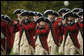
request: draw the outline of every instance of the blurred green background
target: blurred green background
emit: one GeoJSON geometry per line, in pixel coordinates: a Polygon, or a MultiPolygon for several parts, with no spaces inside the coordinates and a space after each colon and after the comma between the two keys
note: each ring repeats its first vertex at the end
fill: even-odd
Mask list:
{"type": "MultiPolygon", "coordinates": [[[[20,8],[21,9],[23,9],[31,11],[31,10],[34,11],[38,11],[42,13],[46,10],[51,9],[57,11],[61,8],[64,8],[65,7],[64,2],[65,1],[1,1],[1,14],[7,15],[11,17],[13,21],[16,17],[13,13],[13,11],[20,8]]],[[[83,8],[83,1],[69,1],[69,5],[67,7],[71,9],[78,7],[79,9],[79,7],[82,8],[83,8]]]]}

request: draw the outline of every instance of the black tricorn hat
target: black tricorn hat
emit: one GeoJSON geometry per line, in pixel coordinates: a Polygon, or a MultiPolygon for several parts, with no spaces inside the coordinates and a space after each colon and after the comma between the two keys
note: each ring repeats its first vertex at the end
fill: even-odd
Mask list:
{"type": "Polygon", "coordinates": [[[61,16],[62,14],[62,13],[66,12],[64,13],[71,11],[70,9],[66,8],[60,8],[62,9],[58,10],[58,12],[61,16]]]}
{"type": "Polygon", "coordinates": [[[49,14],[53,14],[53,10],[46,10],[44,13],[45,17],[46,16],[49,14]]]}
{"type": "Polygon", "coordinates": [[[25,16],[30,15],[29,11],[25,11],[21,13],[21,16],[25,16]]]}
{"type": "Polygon", "coordinates": [[[72,12],[68,12],[63,16],[62,20],[64,20],[65,19],[66,21],[69,16],[77,18],[79,18],[79,17],[76,13],[72,12]]]}
{"type": "Polygon", "coordinates": [[[50,21],[44,17],[39,17],[39,19],[35,22],[38,23],[41,21],[45,21],[44,22],[50,23],[50,21]]]}
{"type": "Polygon", "coordinates": [[[75,13],[82,11],[84,10],[81,8],[75,8],[71,11],[75,13]]]}
{"type": "Polygon", "coordinates": [[[17,9],[12,13],[16,15],[17,14],[19,14],[25,11],[26,10],[21,9],[17,9]]]}
{"type": "Polygon", "coordinates": [[[35,16],[43,17],[43,14],[39,12],[34,12],[35,14],[35,16]]]}
{"type": "Polygon", "coordinates": [[[78,18],[80,18],[78,14],[74,13],[73,12],[73,17],[78,18]]]}
{"type": "Polygon", "coordinates": [[[28,16],[26,15],[32,16],[36,16],[34,15],[36,14],[31,11],[25,11],[20,14],[23,16],[28,16]]]}
{"type": "Polygon", "coordinates": [[[79,16],[83,15],[83,11],[81,11],[79,12],[78,13],[79,16]]]}
{"type": "Polygon", "coordinates": [[[55,11],[54,10],[53,14],[58,17],[59,15],[59,13],[55,11]]]}
{"type": "Polygon", "coordinates": [[[11,18],[9,16],[5,15],[4,18],[5,21],[10,22],[11,22],[11,18]]]}
{"type": "Polygon", "coordinates": [[[47,10],[44,12],[44,16],[46,16],[50,14],[57,16],[59,16],[59,15],[56,11],[52,10],[47,10]]]}
{"type": "Polygon", "coordinates": [[[1,14],[1,20],[4,20],[4,15],[1,14]]]}
{"type": "Polygon", "coordinates": [[[31,16],[35,16],[35,13],[31,11],[29,11],[30,15],[31,16]]]}

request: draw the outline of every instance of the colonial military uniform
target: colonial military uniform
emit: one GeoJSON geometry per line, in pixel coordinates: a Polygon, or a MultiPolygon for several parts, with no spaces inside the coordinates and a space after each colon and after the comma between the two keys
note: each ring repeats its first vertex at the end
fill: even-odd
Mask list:
{"type": "MultiPolygon", "coordinates": [[[[53,28],[54,20],[50,21],[48,28],[49,26],[49,32],[47,42],[48,42],[49,50],[49,54],[52,55],[56,55],[57,50],[56,52],[57,48],[57,44],[55,36],[53,30],[54,32],[53,28]]],[[[52,10],[48,10],[44,12],[44,15],[47,17],[48,17],[49,14],[55,15],[57,18],[59,16],[58,13],[52,10]]],[[[47,18],[47,19],[48,19],[49,18],[47,18]]]]}
{"type": "MultiPolygon", "coordinates": [[[[3,47],[4,51],[5,51],[5,54],[9,54],[11,50],[12,45],[11,45],[11,33],[10,33],[10,24],[9,24],[11,20],[8,16],[4,15],[3,18],[1,18],[1,44],[2,46],[1,47],[3,47]]],[[[2,16],[1,17],[2,17],[2,16]]]]}
{"type": "Polygon", "coordinates": [[[63,32],[61,28],[61,25],[60,26],[59,23],[61,24],[61,20],[60,18],[58,19],[57,19],[53,25],[53,29],[54,35],[56,39],[56,43],[57,47],[56,49],[57,53],[58,53],[60,45],[63,39],[63,33],[61,32],[63,32]]]}
{"type": "MultiPolygon", "coordinates": [[[[64,55],[75,55],[76,54],[76,50],[80,52],[79,48],[80,50],[80,45],[77,38],[78,33],[79,29],[78,24],[73,21],[71,22],[67,22],[67,26],[65,28],[66,32],[65,30],[65,34],[64,47],[64,55]],[[65,41],[66,39],[66,43],[65,41]]],[[[75,18],[79,18],[80,17],[76,14],[72,12],[67,12],[69,13],[65,14],[66,15],[62,18],[67,19],[68,16],[71,16],[75,18]]]]}
{"type": "MultiPolygon", "coordinates": [[[[80,21],[78,22],[79,24],[79,28],[80,28],[77,38],[78,36],[78,40],[81,46],[80,48],[82,52],[82,56],[83,54],[83,19],[79,18],[80,21]]],[[[83,11],[79,12],[78,13],[78,14],[80,17],[83,16],[83,11]]]]}
{"type": "MultiPolygon", "coordinates": [[[[36,45],[35,49],[36,47],[35,51],[35,55],[48,55],[48,49],[47,38],[49,30],[47,26],[45,27],[44,27],[40,25],[39,26],[36,31],[36,45]]],[[[38,24],[41,20],[42,21],[48,22],[48,19],[44,19],[44,17],[40,17],[37,21],[38,24]]]]}
{"type": "Polygon", "coordinates": [[[5,32],[3,30],[5,27],[6,23],[4,19],[4,15],[1,15],[1,55],[2,55],[6,54],[5,47],[4,43],[5,45],[5,32]]]}
{"type": "Polygon", "coordinates": [[[61,21],[63,20],[60,18],[58,19],[57,19],[53,25],[53,30],[55,31],[53,31],[56,38],[57,44],[58,48],[59,47],[63,39],[63,34],[62,27],[61,26],[62,24],[61,21]],[[59,25],[59,22],[60,24],[61,22],[61,25],[59,25]]]}
{"type": "MultiPolygon", "coordinates": [[[[28,20],[25,21],[24,19],[23,24],[24,25],[17,25],[16,29],[18,30],[16,31],[20,31],[20,43],[19,41],[20,45],[20,55],[33,55],[34,53],[35,44],[34,41],[33,37],[34,35],[34,31],[36,26],[35,22],[27,21],[28,20]]],[[[31,12],[28,12],[26,11],[20,14],[23,16],[28,15],[32,16],[35,15],[31,12]]]]}
{"type": "MultiPolygon", "coordinates": [[[[59,54],[63,54],[63,42],[64,42],[64,38],[63,37],[65,36],[63,35],[63,29],[62,32],[60,31],[60,33],[59,34],[62,34],[60,35],[60,40],[62,41],[60,42],[60,46],[59,46],[59,54]]],[[[67,8],[61,8],[60,10],[58,10],[58,13],[59,13],[60,17],[58,20],[60,19],[62,21],[62,19],[65,13],[66,13],[68,12],[71,11],[70,9],[67,8]]],[[[61,26],[60,26],[61,27],[61,26]]],[[[60,29],[61,30],[61,29],[60,29]]]]}
{"type": "MultiPolygon", "coordinates": [[[[19,51],[20,53],[19,46],[19,36],[20,38],[19,30],[17,33],[14,29],[13,31],[13,28],[16,20],[19,24],[19,18],[17,18],[17,19],[13,21],[13,25],[11,29],[12,29],[12,37],[14,37],[14,43],[13,48],[13,52],[15,55],[19,55],[20,54],[19,51]]],[[[16,15],[19,14],[20,14],[25,10],[21,9],[17,9],[12,13],[16,15]]]]}

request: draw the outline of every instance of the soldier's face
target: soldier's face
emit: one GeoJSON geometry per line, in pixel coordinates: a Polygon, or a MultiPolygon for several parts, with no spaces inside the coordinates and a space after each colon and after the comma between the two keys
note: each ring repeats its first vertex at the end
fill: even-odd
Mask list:
{"type": "Polygon", "coordinates": [[[55,20],[59,19],[57,18],[59,17],[55,17],[55,20]]]}
{"type": "Polygon", "coordinates": [[[26,20],[30,20],[31,18],[31,17],[27,15],[28,16],[24,16],[24,17],[26,20]]]}
{"type": "Polygon", "coordinates": [[[83,14],[81,17],[82,21],[83,19],[83,14]]]}
{"type": "Polygon", "coordinates": [[[41,25],[45,26],[46,23],[43,21],[41,21],[40,24],[41,25]]]}
{"type": "Polygon", "coordinates": [[[68,21],[70,21],[74,18],[69,16],[68,19],[68,21]]]}
{"type": "Polygon", "coordinates": [[[17,14],[17,17],[20,18],[21,16],[21,14],[17,14]]]}
{"type": "Polygon", "coordinates": [[[62,16],[66,15],[64,14],[66,13],[62,13],[62,16]]]}
{"type": "Polygon", "coordinates": [[[64,20],[66,19],[62,20],[63,25],[67,24],[66,23],[66,20],[64,20]]]}
{"type": "Polygon", "coordinates": [[[40,16],[34,16],[34,20],[37,20],[39,17],[40,16]]]}
{"type": "Polygon", "coordinates": [[[49,13],[48,18],[51,20],[55,19],[55,15],[50,14],[49,13]]]}

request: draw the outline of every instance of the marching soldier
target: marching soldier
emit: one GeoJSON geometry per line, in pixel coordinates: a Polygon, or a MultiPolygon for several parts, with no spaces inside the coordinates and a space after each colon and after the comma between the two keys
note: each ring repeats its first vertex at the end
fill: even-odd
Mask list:
{"type": "Polygon", "coordinates": [[[83,54],[83,11],[79,12],[78,13],[79,17],[80,16],[79,20],[78,24],[79,22],[79,27],[80,29],[78,35],[78,40],[81,46],[81,48],[80,48],[82,52],[82,56],[83,54]]]}
{"type": "Polygon", "coordinates": [[[69,12],[65,14],[63,18],[65,20],[67,20],[66,24],[64,26],[64,31],[63,29],[65,37],[64,38],[64,45],[63,43],[64,51],[64,55],[75,55],[77,50],[80,54],[80,45],[78,41],[77,35],[78,35],[79,28],[77,23],[74,22],[75,18],[79,18],[80,17],[76,14],[72,12],[69,12]]]}
{"type": "Polygon", "coordinates": [[[35,22],[33,22],[31,21],[32,17],[33,15],[34,17],[34,13],[33,13],[29,11],[26,11],[20,14],[25,18],[22,22],[22,24],[16,24],[18,23],[14,24],[17,26],[13,29],[17,29],[17,31],[20,31],[20,43],[19,41],[20,45],[20,55],[33,55],[34,53],[35,44],[34,41],[33,37],[34,35],[34,31],[36,26],[35,22]]]}
{"type": "MultiPolygon", "coordinates": [[[[61,28],[63,27],[61,27],[62,23],[62,19],[60,17],[58,20],[57,19],[53,25],[53,30],[55,31],[53,31],[55,36],[57,39],[58,44],[60,45],[62,43],[63,37],[63,33],[61,28]]],[[[59,47],[59,46],[58,45],[58,47],[59,47]]]]}
{"type": "Polygon", "coordinates": [[[50,55],[56,55],[56,51],[57,53],[56,49],[57,51],[57,44],[59,46],[56,41],[56,40],[53,30],[54,32],[53,27],[53,26],[55,19],[55,17],[59,16],[58,15],[55,11],[51,10],[48,10],[44,12],[44,14],[50,22],[48,28],[49,26],[49,32],[47,42],[48,42],[49,52],[50,55]]]}
{"type": "Polygon", "coordinates": [[[5,45],[4,46],[5,42],[5,38],[4,40],[5,36],[5,32],[3,30],[5,27],[6,23],[4,19],[4,15],[1,15],[1,55],[5,55],[6,54],[5,45]]]}
{"type": "MultiPolygon", "coordinates": [[[[15,55],[19,55],[20,50],[19,49],[19,31],[17,32],[13,32],[16,30],[11,29],[13,30],[12,34],[14,38],[15,35],[14,42],[13,48],[13,52],[15,55]]],[[[12,29],[14,26],[15,21],[17,21],[20,25],[21,23],[22,18],[21,13],[25,10],[21,9],[17,9],[12,13],[16,15],[17,15],[17,19],[13,21],[13,26],[12,29]]]]}
{"type": "MultiPolygon", "coordinates": [[[[40,43],[38,43],[38,40],[36,39],[36,33],[35,36],[33,37],[35,41],[35,55],[41,54],[39,52],[40,47],[38,46],[40,43]],[[37,44],[38,44],[38,45],[37,44]]],[[[35,16],[33,17],[34,18],[34,22],[36,22],[39,19],[39,17],[43,17],[43,14],[39,12],[34,12],[35,13],[35,16]]],[[[36,23],[36,29],[35,29],[36,32],[36,29],[39,27],[39,23],[36,23]]]]}
{"type": "Polygon", "coordinates": [[[35,54],[36,55],[48,55],[48,49],[47,38],[49,30],[48,31],[47,23],[49,22],[48,19],[43,18],[45,17],[40,17],[36,22],[40,24],[36,31],[36,41],[37,41],[35,45],[36,45],[35,54]],[[38,50],[37,51],[37,49],[38,49],[38,50]]]}
{"type": "MultiPolygon", "coordinates": [[[[70,9],[66,8],[60,8],[62,9],[58,10],[58,12],[60,15],[59,19],[58,20],[60,19],[62,21],[63,16],[68,12],[71,11],[70,9]]],[[[64,42],[63,36],[65,35],[62,35],[64,33],[60,32],[61,35],[59,41],[60,40],[61,40],[59,48],[59,54],[63,54],[64,50],[63,52],[63,40],[64,42]]],[[[60,27],[61,27],[61,26],[60,25],[60,27]]]]}
{"type": "Polygon", "coordinates": [[[10,25],[11,20],[10,17],[6,16],[7,15],[2,15],[1,18],[1,47],[5,53],[5,54],[9,54],[11,50],[12,47],[11,42],[11,38],[10,25]]]}

